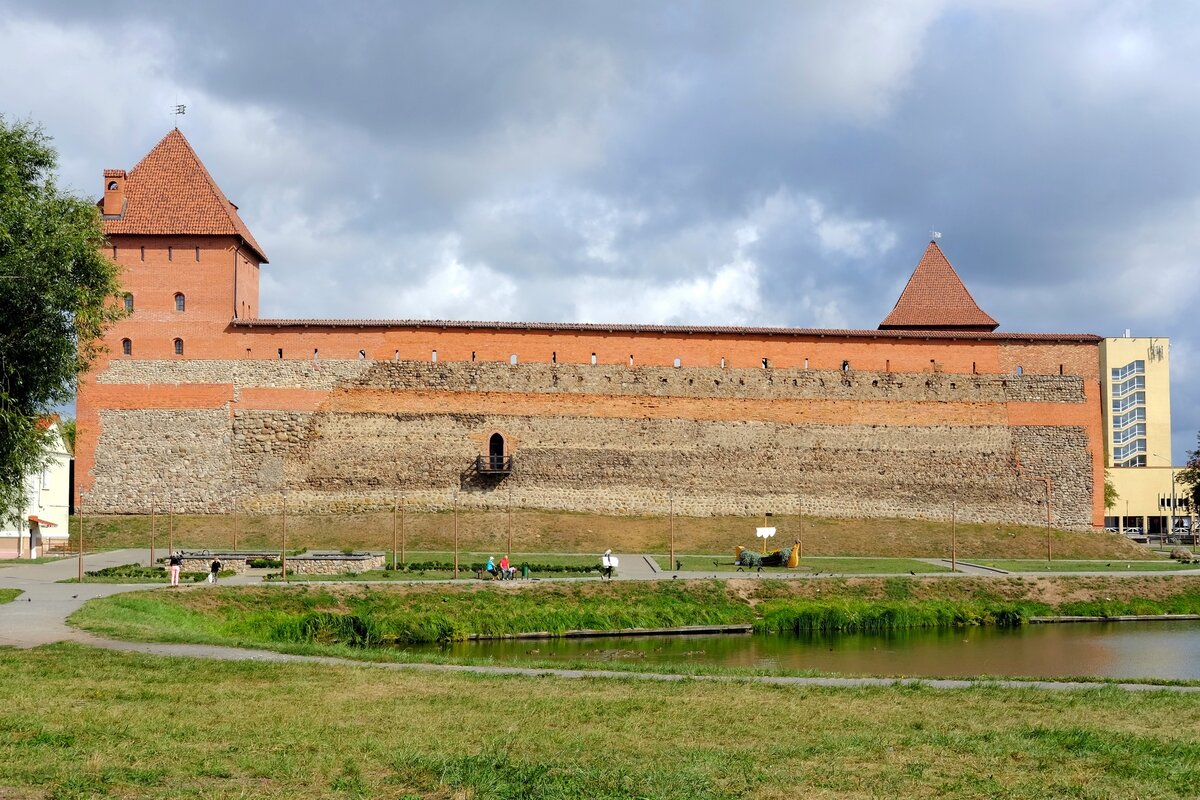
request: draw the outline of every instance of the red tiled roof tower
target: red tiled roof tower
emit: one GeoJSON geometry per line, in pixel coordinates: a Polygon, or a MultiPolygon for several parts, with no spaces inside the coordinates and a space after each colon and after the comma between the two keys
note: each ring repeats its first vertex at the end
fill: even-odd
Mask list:
{"type": "Polygon", "coordinates": [[[174,128],[126,175],[122,170],[105,170],[106,196],[100,203],[104,212],[103,221],[106,234],[183,235],[237,235],[265,264],[267,257],[237,213],[237,207],[226,198],[182,133],[174,128]]]}
{"type": "Polygon", "coordinates": [[[931,241],[893,309],[879,326],[879,330],[936,330],[992,332],[998,327],[998,322],[980,308],[936,242],[931,241]]]}

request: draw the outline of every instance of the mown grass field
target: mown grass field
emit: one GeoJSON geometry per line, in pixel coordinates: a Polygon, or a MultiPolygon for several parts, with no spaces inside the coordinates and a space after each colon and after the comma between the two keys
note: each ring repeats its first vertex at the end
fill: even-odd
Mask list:
{"type": "Polygon", "coordinates": [[[69,622],[101,635],[119,638],[273,648],[287,651],[375,657],[401,656],[403,645],[532,632],[560,633],[581,629],[608,631],[698,625],[751,624],[759,632],[842,631],[978,625],[1019,625],[1032,616],[1200,613],[1200,577],[1170,576],[1129,579],[1082,577],[941,580],[906,577],[786,581],[758,580],[524,584],[476,584],[468,586],[372,585],[303,585],[291,587],[199,587],[118,595],[88,602],[69,622]]]}
{"type": "MultiPolygon", "coordinates": [[[[672,524],[666,516],[612,516],[542,511],[494,509],[459,512],[459,550],[498,554],[508,549],[508,530],[512,530],[513,551],[598,554],[611,547],[615,552],[658,554],[666,561],[672,524]]],[[[897,519],[849,520],[805,516],[803,528],[805,556],[949,557],[951,546],[950,522],[897,519]]],[[[160,514],[154,520],[158,548],[169,546],[221,550],[237,546],[242,549],[279,549],[282,544],[282,518],[278,515],[196,515],[168,517],[160,514]]],[[[288,548],[392,550],[392,516],[390,511],[376,514],[288,515],[288,548]]],[[[1037,558],[1045,554],[1046,530],[1037,526],[958,524],[955,532],[958,558],[1037,558]]],[[[676,553],[711,553],[733,557],[734,546],[757,547],[753,529],[762,523],[762,517],[676,517],[673,523],[676,553]]],[[[1147,558],[1147,551],[1121,535],[1098,532],[1053,531],[1051,539],[1054,553],[1064,558],[1147,558]]],[[[85,548],[149,547],[150,516],[86,516],[85,548]]],[[[452,551],[454,515],[449,512],[409,512],[402,515],[407,549],[452,551]]],[[[799,535],[799,520],[790,516],[775,516],[771,520],[778,530],[774,545],[787,546],[799,535]]],[[[78,546],[79,517],[71,519],[72,547],[78,546]]]]}
{"type": "MultiPolygon", "coordinates": [[[[940,566],[917,560],[904,558],[830,557],[826,556],[810,557],[806,555],[796,568],[778,567],[762,567],[762,574],[866,574],[944,573],[950,571],[949,566],[940,566]]],[[[683,570],[722,573],[737,572],[738,568],[729,556],[679,555],[676,559],[681,562],[683,570]]],[[[669,569],[667,558],[660,563],[664,570],[669,569]]]]}
{"type": "Polygon", "coordinates": [[[20,595],[23,591],[18,589],[0,588],[0,604],[2,604],[10,602],[20,595]]]}
{"type": "Polygon", "coordinates": [[[1200,781],[1200,705],[1194,697],[1162,692],[1141,694],[1106,688],[1077,692],[990,688],[950,691],[913,687],[827,689],[686,681],[680,683],[431,674],[365,668],[150,657],[59,645],[30,651],[0,650],[0,796],[19,798],[191,798],[195,797],[336,798],[652,798],[656,800],[824,798],[1192,798],[1200,781]]]}
{"type": "Polygon", "coordinates": [[[1144,571],[1167,572],[1185,570],[1200,570],[1200,564],[1185,564],[1174,561],[1152,560],[1064,560],[1056,559],[1052,561],[1027,559],[1022,560],[1006,559],[978,559],[970,563],[993,567],[1011,572],[1129,572],[1144,571]]]}

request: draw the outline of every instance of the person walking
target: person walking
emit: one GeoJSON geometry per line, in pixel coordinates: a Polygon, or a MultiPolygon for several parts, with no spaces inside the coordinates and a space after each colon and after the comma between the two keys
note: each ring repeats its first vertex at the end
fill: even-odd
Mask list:
{"type": "Polygon", "coordinates": [[[171,554],[169,558],[170,578],[170,586],[177,587],[179,584],[179,576],[183,560],[181,551],[176,551],[171,554]]]}
{"type": "Polygon", "coordinates": [[[214,558],[210,565],[210,572],[208,582],[215,584],[222,566],[222,565],[218,558],[214,558]]]}
{"type": "Polygon", "coordinates": [[[607,549],[601,557],[602,569],[601,573],[602,579],[606,578],[612,580],[614,569],[617,565],[617,557],[613,556],[611,549],[607,549]]]}

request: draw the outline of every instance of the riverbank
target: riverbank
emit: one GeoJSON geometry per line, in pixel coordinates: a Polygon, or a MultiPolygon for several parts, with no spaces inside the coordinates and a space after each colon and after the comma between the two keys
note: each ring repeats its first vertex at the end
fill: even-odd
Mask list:
{"type": "Polygon", "coordinates": [[[70,618],[73,626],[114,638],[286,649],[290,652],[356,654],[388,658],[404,645],[541,632],[560,635],[575,630],[607,631],[703,626],[749,625],[758,633],[825,631],[874,631],[981,625],[1021,625],[1035,617],[1200,614],[1200,576],[1148,576],[1137,578],[1041,576],[1026,578],[863,578],[797,581],[760,580],[578,583],[572,584],[484,584],[467,586],[345,585],[246,587],[186,587],[170,592],[137,592],[91,601],[70,618]]]}

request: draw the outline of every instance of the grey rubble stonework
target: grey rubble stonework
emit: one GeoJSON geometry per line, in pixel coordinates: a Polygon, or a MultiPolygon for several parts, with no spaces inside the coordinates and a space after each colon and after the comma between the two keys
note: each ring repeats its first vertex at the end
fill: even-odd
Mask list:
{"type": "Polygon", "coordinates": [[[531,508],[619,514],[665,513],[670,503],[682,515],[796,513],[865,518],[896,517],[949,519],[952,503],[963,520],[1041,524],[1046,519],[1042,485],[1017,477],[1015,453],[1028,473],[1053,480],[1053,522],[1063,527],[1087,527],[1091,521],[1092,465],[1086,432],[1082,427],[939,424],[798,424],[749,420],[665,419],[638,415],[641,398],[777,401],[906,401],[924,403],[1084,403],[1084,385],[1078,376],[978,375],[777,369],[667,368],[537,364],[255,360],[241,361],[116,361],[99,378],[103,384],[231,384],[234,402],[213,410],[103,410],[89,509],[103,513],[145,513],[170,499],[176,512],[277,512],[285,501],[295,513],[382,510],[398,497],[411,509],[446,509],[456,489],[463,508],[510,503],[531,508]],[[629,414],[604,416],[492,414],[404,409],[405,393],[432,390],[469,394],[581,395],[628,406],[629,414]],[[365,389],[395,394],[398,412],[238,410],[236,399],[243,388],[296,388],[350,392],[365,389]],[[511,445],[517,469],[507,477],[482,479],[471,470],[488,434],[501,431],[511,445]]]}

